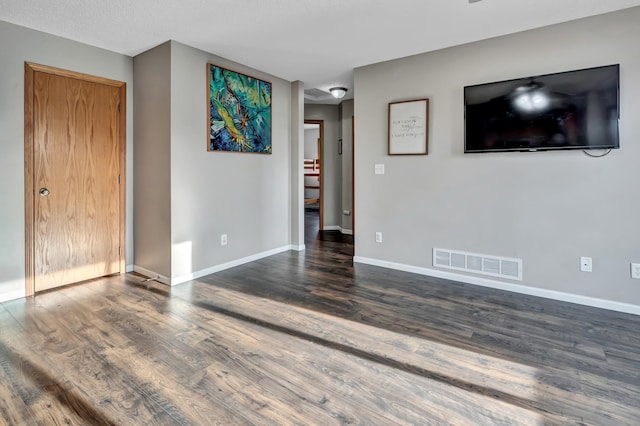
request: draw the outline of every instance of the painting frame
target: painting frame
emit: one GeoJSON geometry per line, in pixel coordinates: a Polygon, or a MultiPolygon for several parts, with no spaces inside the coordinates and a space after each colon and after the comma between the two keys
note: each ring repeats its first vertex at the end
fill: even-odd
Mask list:
{"type": "Polygon", "coordinates": [[[429,98],[418,99],[392,102],[388,103],[388,155],[428,155],[429,109],[429,98]]]}
{"type": "Polygon", "coordinates": [[[272,83],[252,76],[211,63],[207,63],[207,152],[224,152],[272,154],[272,83]]]}

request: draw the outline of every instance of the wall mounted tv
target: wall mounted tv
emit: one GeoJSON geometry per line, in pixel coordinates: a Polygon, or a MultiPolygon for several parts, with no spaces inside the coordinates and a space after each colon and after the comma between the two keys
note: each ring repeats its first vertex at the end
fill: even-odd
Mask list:
{"type": "Polygon", "coordinates": [[[469,86],[464,87],[465,115],[465,153],[513,151],[527,151],[571,149],[619,149],[618,123],[619,119],[619,65],[606,66],[469,86]]]}

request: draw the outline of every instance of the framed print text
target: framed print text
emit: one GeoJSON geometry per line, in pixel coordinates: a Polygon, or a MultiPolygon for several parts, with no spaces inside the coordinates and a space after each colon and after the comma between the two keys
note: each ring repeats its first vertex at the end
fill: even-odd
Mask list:
{"type": "Polygon", "coordinates": [[[428,155],[428,123],[429,103],[429,99],[419,99],[407,101],[389,103],[388,110],[388,155],[428,155]]]}

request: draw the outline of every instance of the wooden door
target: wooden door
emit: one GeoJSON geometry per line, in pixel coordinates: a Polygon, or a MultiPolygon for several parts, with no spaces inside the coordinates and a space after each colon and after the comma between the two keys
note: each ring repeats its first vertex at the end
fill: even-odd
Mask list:
{"type": "Polygon", "coordinates": [[[31,259],[33,275],[33,288],[36,292],[97,277],[124,272],[122,255],[123,217],[121,138],[123,134],[122,111],[122,86],[77,74],[71,73],[60,74],[46,70],[34,69],[30,79],[32,101],[30,117],[32,129],[32,187],[27,189],[27,197],[32,197],[31,259]]]}

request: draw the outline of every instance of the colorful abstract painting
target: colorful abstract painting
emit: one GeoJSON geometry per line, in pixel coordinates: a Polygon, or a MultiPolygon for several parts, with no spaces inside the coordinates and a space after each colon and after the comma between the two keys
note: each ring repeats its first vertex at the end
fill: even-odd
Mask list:
{"type": "Polygon", "coordinates": [[[209,98],[209,132],[208,151],[228,151],[271,154],[271,100],[272,84],[268,82],[210,64],[208,64],[209,98]]]}

